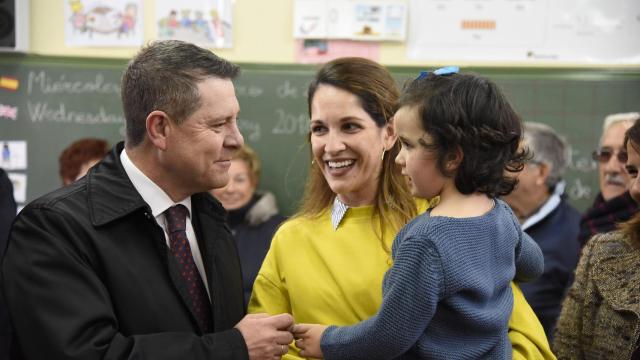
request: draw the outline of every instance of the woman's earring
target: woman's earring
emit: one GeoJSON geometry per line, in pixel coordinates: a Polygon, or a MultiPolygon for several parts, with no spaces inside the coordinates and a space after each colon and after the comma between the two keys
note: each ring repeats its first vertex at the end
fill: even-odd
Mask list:
{"type": "Polygon", "coordinates": [[[315,159],[312,159],[311,164],[311,165],[315,165],[315,159]]]}
{"type": "Polygon", "coordinates": [[[385,156],[386,149],[383,148],[383,151],[381,156],[381,160],[384,160],[384,154],[385,156]]]}
{"type": "Polygon", "coordinates": [[[454,166],[454,163],[452,161],[448,161],[450,162],[447,162],[446,167],[447,171],[451,171],[454,166]]]}

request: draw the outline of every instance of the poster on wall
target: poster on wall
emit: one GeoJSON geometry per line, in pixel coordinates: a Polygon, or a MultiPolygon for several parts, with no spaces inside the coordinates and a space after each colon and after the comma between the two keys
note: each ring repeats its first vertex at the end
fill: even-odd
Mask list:
{"type": "Polygon", "coordinates": [[[415,60],[448,61],[498,61],[607,64],[640,64],[640,42],[637,37],[640,32],[640,0],[565,0],[561,1],[545,0],[488,0],[478,1],[456,0],[443,1],[437,0],[410,0],[410,13],[407,49],[407,58],[415,60]]]}
{"type": "Polygon", "coordinates": [[[233,0],[156,0],[155,4],[156,10],[157,39],[176,39],[186,41],[210,48],[232,48],[232,38],[233,0]]]}
{"type": "Polygon", "coordinates": [[[16,203],[21,204],[26,202],[27,179],[27,175],[22,173],[17,173],[11,172],[7,174],[12,184],[13,189],[13,193],[14,199],[16,203]]]}
{"type": "Polygon", "coordinates": [[[66,0],[64,10],[65,22],[65,43],[69,46],[99,47],[110,46],[140,46],[143,42],[143,23],[142,0],[111,0],[107,1],[87,0],[66,0]]]}
{"type": "Polygon", "coordinates": [[[0,140],[0,168],[7,170],[23,170],[27,169],[27,142],[23,140],[0,140]]]}
{"type": "Polygon", "coordinates": [[[305,40],[296,40],[295,49],[295,59],[297,63],[310,64],[318,64],[325,63],[334,59],[341,57],[353,56],[367,58],[374,61],[379,61],[380,46],[378,42],[366,42],[347,40],[331,40],[307,39],[305,40]]]}
{"type": "Polygon", "coordinates": [[[379,0],[375,1],[355,0],[296,0],[294,7],[294,22],[293,34],[295,39],[340,39],[386,41],[402,41],[406,38],[407,6],[406,0],[379,0]]]}

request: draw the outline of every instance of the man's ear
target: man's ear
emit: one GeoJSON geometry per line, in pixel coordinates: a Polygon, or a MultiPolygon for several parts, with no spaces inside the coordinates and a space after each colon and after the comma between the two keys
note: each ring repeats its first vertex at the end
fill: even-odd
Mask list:
{"type": "Polygon", "coordinates": [[[546,163],[538,163],[537,165],[536,178],[536,185],[542,185],[546,184],[546,181],[550,174],[551,169],[549,165],[546,163]]]}
{"type": "Polygon", "coordinates": [[[162,111],[157,110],[150,112],[146,119],[146,126],[147,136],[152,144],[156,147],[161,150],[166,150],[167,144],[167,138],[168,134],[171,130],[171,122],[169,117],[166,113],[162,111]]]}

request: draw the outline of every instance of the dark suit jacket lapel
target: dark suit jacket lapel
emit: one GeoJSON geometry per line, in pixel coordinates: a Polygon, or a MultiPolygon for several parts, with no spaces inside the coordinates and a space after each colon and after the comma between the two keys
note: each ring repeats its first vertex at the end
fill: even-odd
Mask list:
{"type": "Polygon", "coordinates": [[[213,329],[216,329],[216,323],[214,320],[219,317],[218,311],[220,310],[221,306],[215,306],[218,286],[216,280],[219,276],[216,265],[216,260],[215,239],[219,238],[220,234],[220,228],[224,228],[224,223],[225,219],[223,214],[217,214],[212,211],[211,205],[204,201],[203,197],[208,196],[205,194],[195,194],[192,198],[192,203],[193,215],[192,222],[203,261],[203,265],[207,276],[207,283],[209,290],[213,329]]]}

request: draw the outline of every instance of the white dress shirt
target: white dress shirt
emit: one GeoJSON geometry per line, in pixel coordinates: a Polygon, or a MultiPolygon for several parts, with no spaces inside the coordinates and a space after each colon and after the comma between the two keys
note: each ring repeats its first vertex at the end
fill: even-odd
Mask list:
{"type": "Polygon", "coordinates": [[[168,195],[156,184],[150,179],[131,161],[124,148],[120,156],[120,160],[127,175],[142,198],[150,206],[153,216],[164,232],[167,246],[170,248],[170,242],[167,229],[168,228],[164,212],[169,208],[175,205],[180,204],[184,205],[189,211],[186,223],[186,233],[189,243],[195,264],[205,286],[207,293],[210,299],[209,289],[206,274],[204,270],[203,261],[191,220],[191,196],[175,204],[168,195]]]}

